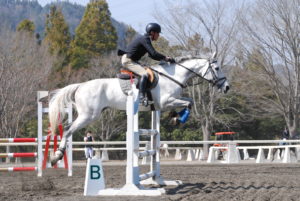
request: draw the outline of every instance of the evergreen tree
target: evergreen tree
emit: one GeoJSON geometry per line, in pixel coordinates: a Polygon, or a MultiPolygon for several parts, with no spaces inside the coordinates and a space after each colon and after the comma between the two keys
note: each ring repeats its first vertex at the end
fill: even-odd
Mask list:
{"type": "Polygon", "coordinates": [[[70,43],[71,37],[68,26],[61,11],[62,10],[57,9],[57,7],[53,5],[50,9],[50,13],[47,16],[46,21],[45,34],[45,38],[44,40],[48,43],[50,48],[50,52],[53,54],[57,54],[60,56],[66,57],[68,52],[70,43]]]}
{"type": "Polygon", "coordinates": [[[20,32],[24,31],[25,32],[29,33],[33,35],[35,30],[35,26],[33,22],[27,19],[23,20],[22,23],[21,21],[17,27],[17,31],[20,32]]]}
{"type": "Polygon", "coordinates": [[[125,34],[125,46],[126,46],[133,40],[137,33],[131,26],[128,26],[126,31],[125,34]]]}
{"type": "Polygon", "coordinates": [[[111,15],[107,4],[105,0],[95,0],[88,4],[85,13],[81,22],[75,32],[75,38],[72,44],[71,57],[71,67],[76,68],[87,67],[89,60],[93,57],[99,56],[107,52],[115,49],[117,45],[117,37],[115,28],[112,25],[111,19],[111,15]]]}
{"type": "Polygon", "coordinates": [[[204,40],[199,33],[195,33],[195,34],[188,38],[187,43],[187,49],[194,52],[192,53],[195,55],[197,55],[206,54],[210,52],[210,49],[206,47],[205,48],[204,40]]]}

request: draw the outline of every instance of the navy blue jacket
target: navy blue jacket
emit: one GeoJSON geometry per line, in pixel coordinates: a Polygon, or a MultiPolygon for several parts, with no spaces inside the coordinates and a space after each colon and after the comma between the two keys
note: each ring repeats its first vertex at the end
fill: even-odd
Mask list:
{"type": "MultiPolygon", "coordinates": [[[[93,140],[92,136],[88,136],[87,138],[87,142],[92,142],[93,140]]],[[[92,145],[87,145],[84,147],[90,147],[91,149],[92,145]]]]}
{"type": "Polygon", "coordinates": [[[146,35],[141,35],[134,39],[128,46],[126,50],[127,56],[129,58],[133,60],[134,61],[139,61],[147,52],[151,58],[155,60],[163,60],[167,57],[162,54],[159,53],[153,48],[150,37],[149,35],[145,34],[146,35]]]}

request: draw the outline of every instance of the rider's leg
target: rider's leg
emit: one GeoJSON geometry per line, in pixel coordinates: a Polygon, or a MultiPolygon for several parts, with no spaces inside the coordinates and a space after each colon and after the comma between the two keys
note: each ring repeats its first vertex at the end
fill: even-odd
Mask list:
{"type": "Polygon", "coordinates": [[[146,89],[148,78],[148,76],[146,75],[142,75],[144,76],[141,76],[139,88],[140,94],[140,102],[145,106],[149,105],[148,104],[148,100],[146,94],[146,89]]]}
{"type": "Polygon", "coordinates": [[[125,55],[123,55],[122,59],[122,63],[123,67],[140,76],[141,76],[140,84],[139,88],[140,92],[140,102],[145,106],[149,105],[148,104],[148,101],[146,95],[146,88],[147,84],[148,74],[144,67],[142,66],[138,63],[134,61],[133,61],[125,55]]]}
{"type": "Polygon", "coordinates": [[[139,64],[139,63],[132,60],[125,55],[123,55],[122,60],[121,62],[123,67],[136,74],[140,76],[147,75],[148,75],[148,74],[144,67],[139,64]]]}

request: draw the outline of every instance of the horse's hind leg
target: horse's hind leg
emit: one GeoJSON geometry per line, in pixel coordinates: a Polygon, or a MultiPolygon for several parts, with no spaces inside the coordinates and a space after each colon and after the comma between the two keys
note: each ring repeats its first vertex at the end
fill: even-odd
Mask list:
{"type": "Polygon", "coordinates": [[[51,164],[52,166],[56,164],[59,159],[60,161],[63,157],[66,147],[67,143],[67,139],[77,130],[85,126],[90,122],[93,120],[89,115],[81,115],[77,117],[77,118],[71,125],[69,128],[64,134],[62,138],[58,149],[53,157],[51,157],[51,164]]]}

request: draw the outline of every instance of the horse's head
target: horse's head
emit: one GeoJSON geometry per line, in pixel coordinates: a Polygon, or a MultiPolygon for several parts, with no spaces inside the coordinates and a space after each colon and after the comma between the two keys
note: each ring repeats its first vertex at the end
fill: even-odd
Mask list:
{"type": "Polygon", "coordinates": [[[162,64],[163,69],[167,73],[159,73],[166,77],[179,85],[183,88],[187,86],[187,81],[191,78],[195,77],[199,77],[211,83],[218,88],[220,92],[227,93],[230,87],[228,82],[221,68],[218,64],[215,52],[210,59],[202,59],[198,57],[187,56],[183,57],[177,57],[176,60],[175,65],[170,65],[166,63],[162,64]],[[177,68],[183,70],[174,70],[177,68]],[[168,66],[173,68],[167,68],[168,66]],[[176,76],[177,73],[177,78],[176,76]]]}
{"type": "Polygon", "coordinates": [[[215,54],[214,52],[211,58],[207,60],[207,65],[202,69],[201,70],[202,77],[210,82],[222,92],[225,93],[227,93],[230,87],[226,77],[225,76],[221,68],[218,64],[216,56],[216,52],[215,54]]]}

